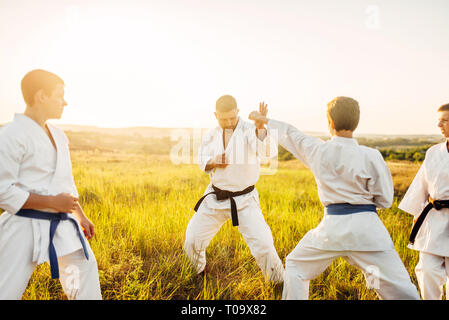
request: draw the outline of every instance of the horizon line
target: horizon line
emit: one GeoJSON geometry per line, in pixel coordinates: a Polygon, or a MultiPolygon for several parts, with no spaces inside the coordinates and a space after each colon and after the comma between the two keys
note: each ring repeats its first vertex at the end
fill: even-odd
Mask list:
{"type": "MultiPolygon", "coordinates": [[[[106,127],[95,125],[90,125],[61,123],[57,126],[75,127],[94,128],[102,130],[121,130],[144,129],[151,129],[170,130],[183,129],[194,130],[192,129],[207,130],[214,127],[170,127],[150,126],[146,126],[142,125],[138,126],[114,127],[106,127]]],[[[370,133],[365,133],[361,132],[359,133],[355,131],[353,136],[411,136],[415,137],[416,136],[438,137],[445,138],[441,134],[433,133],[370,133]]],[[[331,134],[328,132],[307,130],[300,130],[306,133],[314,135],[327,136],[331,134]]]]}

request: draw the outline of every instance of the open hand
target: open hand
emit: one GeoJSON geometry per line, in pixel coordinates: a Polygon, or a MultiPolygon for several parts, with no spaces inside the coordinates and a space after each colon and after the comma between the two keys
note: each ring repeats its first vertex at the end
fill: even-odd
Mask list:
{"type": "Polygon", "coordinates": [[[83,230],[85,237],[86,235],[87,240],[90,240],[95,234],[95,230],[94,224],[86,217],[84,217],[79,220],[81,227],[83,230]]]}
{"type": "Polygon", "coordinates": [[[266,104],[263,102],[262,101],[259,105],[259,111],[262,116],[266,117],[266,116],[268,112],[267,104],[266,104]]]}
{"type": "Polygon", "coordinates": [[[255,124],[258,129],[264,129],[264,125],[269,121],[266,117],[268,110],[267,105],[263,102],[262,101],[259,105],[259,111],[254,111],[249,114],[249,119],[255,121],[255,124]]]}
{"type": "Polygon", "coordinates": [[[257,120],[255,121],[255,125],[257,129],[264,129],[265,121],[268,110],[267,105],[263,102],[262,101],[259,105],[259,112],[261,116],[261,120],[257,120]]]}

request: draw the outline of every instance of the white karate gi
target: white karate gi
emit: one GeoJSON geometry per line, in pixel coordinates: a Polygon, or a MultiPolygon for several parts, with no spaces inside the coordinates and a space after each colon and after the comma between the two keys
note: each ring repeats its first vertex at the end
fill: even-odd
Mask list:
{"type": "MultiPolygon", "coordinates": [[[[235,192],[243,190],[250,186],[255,185],[259,178],[260,162],[262,158],[277,155],[277,145],[270,142],[269,133],[262,143],[255,134],[256,127],[252,124],[239,119],[238,123],[226,148],[222,145],[223,129],[218,126],[207,133],[200,147],[198,155],[200,168],[205,171],[206,165],[209,160],[225,152],[229,165],[225,168],[217,168],[208,172],[211,181],[204,194],[213,191],[212,185],[221,189],[235,192]]],[[[251,252],[262,271],[271,281],[278,283],[283,281],[284,268],[274,246],[271,231],[264,218],[260,209],[258,192],[255,188],[252,192],[234,198],[237,207],[239,224],[238,228],[249,247],[251,252]]],[[[225,222],[231,217],[230,200],[218,201],[213,194],[206,197],[199,208],[190,221],[186,230],[185,251],[199,273],[203,271],[206,265],[206,248],[211,240],[225,222]]]]}
{"type": "MultiPolygon", "coordinates": [[[[342,257],[362,270],[368,283],[382,299],[419,299],[419,295],[395,249],[388,232],[375,212],[365,212],[343,215],[328,215],[325,208],[323,219],[316,228],[307,232],[295,248],[286,258],[286,272],[283,295],[283,299],[308,299],[310,280],[320,275],[336,257],[342,257]]],[[[320,200],[324,206],[341,203],[374,205],[378,208],[385,208],[391,205],[393,197],[393,185],[391,175],[381,155],[377,150],[358,145],[357,140],[350,138],[334,137],[326,142],[318,138],[307,136],[289,124],[270,119],[266,128],[278,130],[279,143],[308,166],[315,176],[320,200]]]]}
{"type": "MultiPolygon", "coordinates": [[[[449,209],[445,208],[438,210],[432,208],[424,220],[417,234],[413,245],[409,244],[409,248],[420,252],[420,258],[415,270],[422,297],[424,299],[442,299],[443,293],[443,286],[446,281],[446,298],[449,300],[449,209]]],[[[425,159],[400,204],[399,208],[417,217],[419,216],[424,208],[428,203],[429,196],[436,200],[449,200],[449,153],[446,146],[446,142],[430,147],[426,153],[425,159]]]]}
{"type": "MultiPolygon", "coordinates": [[[[0,207],[6,211],[0,216],[0,299],[20,299],[27,286],[28,281],[37,265],[49,260],[49,235],[50,221],[33,219],[14,215],[22,208],[30,193],[42,195],[56,195],[60,193],[70,193],[78,197],[77,190],[73,178],[67,138],[63,131],[49,124],[47,124],[56,145],[56,151],[45,131],[32,119],[22,114],[16,114],[14,120],[0,129],[0,207]]],[[[100,289],[96,259],[86,238],[85,242],[89,252],[89,260],[86,260],[78,234],[73,223],[67,220],[62,220],[57,227],[53,241],[59,262],[60,280],[64,290],[69,299],[101,299],[100,289]]],[[[50,209],[41,211],[53,211],[50,209]]]]}

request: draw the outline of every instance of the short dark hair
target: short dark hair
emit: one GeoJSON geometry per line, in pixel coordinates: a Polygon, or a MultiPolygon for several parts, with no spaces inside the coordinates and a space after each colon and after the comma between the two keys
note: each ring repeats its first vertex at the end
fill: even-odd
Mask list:
{"type": "Polygon", "coordinates": [[[445,104],[439,107],[437,112],[448,111],[449,111],[449,103],[447,104],[445,104]]]}
{"type": "Polygon", "coordinates": [[[335,131],[346,130],[354,131],[357,127],[359,122],[360,116],[360,111],[358,102],[350,97],[345,97],[341,96],[337,97],[328,103],[328,107],[327,112],[328,116],[334,121],[335,131]]]}
{"type": "Polygon", "coordinates": [[[37,92],[42,89],[46,94],[50,95],[55,88],[58,83],[64,85],[63,80],[55,74],[45,70],[40,69],[36,69],[29,72],[24,76],[21,82],[21,86],[22,94],[26,104],[31,106],[34,101],[34,97],[37,92]]]}

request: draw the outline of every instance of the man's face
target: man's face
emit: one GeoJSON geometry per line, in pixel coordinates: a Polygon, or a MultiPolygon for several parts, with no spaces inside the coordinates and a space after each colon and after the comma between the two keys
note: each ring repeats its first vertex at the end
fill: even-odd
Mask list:
{"type": "Polygon", "coordinates": [[[226,112],[215,112],[215,115],[221,128],[224,129],[235,129],[238,123],[239,118],[238,117],[238,112],[239,110],[237,108],[226,112]]]}
{"type": "Polygon", "coordinates": [[[439,114],[438,121],[438,127],[440,128],[441,132],[445,138],[449,138],[449,111],[442,111],[437,113],[439,114]]]}
{"type": "Polygon", "coordinates": [[[60,119],[62,115],[64,108],[67,104],[64,98],[64,87],[62,84],[58,84],[49,96],[45,95],[42,105],[44,111],[47,119],[60,119]]]}

